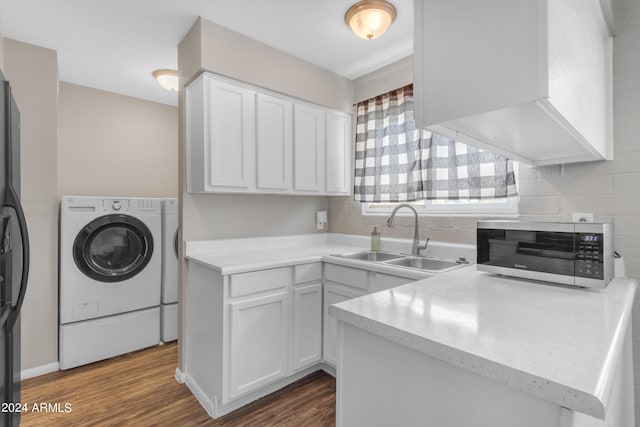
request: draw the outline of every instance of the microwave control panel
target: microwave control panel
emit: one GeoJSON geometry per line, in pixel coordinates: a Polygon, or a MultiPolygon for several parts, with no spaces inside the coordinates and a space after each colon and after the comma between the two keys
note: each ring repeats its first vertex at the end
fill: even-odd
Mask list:
{"type": "Polygon", "coordinates": [[[604,279],[603,256],[603,235],[595,233],[577,233],[575,242],[576,247],[575,276],[596,279],[604,279]]]}

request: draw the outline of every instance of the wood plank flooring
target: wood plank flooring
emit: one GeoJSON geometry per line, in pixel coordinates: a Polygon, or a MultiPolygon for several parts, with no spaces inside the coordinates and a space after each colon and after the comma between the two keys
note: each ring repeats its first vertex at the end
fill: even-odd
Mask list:
{"type": "Polygon", "coordinates": [[[335,426],[335,379],[324,372],[316,372],[281,390],[265,397],[237,411],[216,420],[210,418],[184,384],[178,384],[174,377],[177,360],[177,343],[171,343],[70,370],[57,372],[22,381],[22,402],[27,404],[30,411],[22,414],[21,426],[245,426],[335,426]],[[45,403],[60,404],[61,412],[31,412],[34,403],[45,403]],[[71,412],[64,413],[65,403],[71,404],[71,412]]]}

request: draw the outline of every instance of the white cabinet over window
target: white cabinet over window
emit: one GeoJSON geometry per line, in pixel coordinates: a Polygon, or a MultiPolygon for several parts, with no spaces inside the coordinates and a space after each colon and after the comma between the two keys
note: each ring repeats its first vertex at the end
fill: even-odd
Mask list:
{"type": "Polygon", "coordinates": [[[260,88],[205,72],[193,81],[186,89],[188,191],[194,193],[218,192],[270,194],[331,195],[347,195],[351,193],[351,115],[332,110],[260,88]]]}
{"type": "Polygon", "coordinates": [[[416,124],[454,139],[499,153],[516,160],[538,165],[611,159],[613,155],[612,101],[612,39],[602,14],[600,2],[593,0],[498,0],[453,2],[449,0],[422,1],[414,0],[415,34],[414,75],[416,124]]]}

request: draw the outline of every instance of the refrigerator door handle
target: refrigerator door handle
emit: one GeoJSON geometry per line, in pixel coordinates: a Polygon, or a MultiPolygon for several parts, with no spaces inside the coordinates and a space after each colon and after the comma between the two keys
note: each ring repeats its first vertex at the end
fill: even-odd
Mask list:
{"type": "Polygon", "coordinates": [[[12,308],[7,321],[7,326],[9,331],[12,330],[19,317],[20,311],[25,298],[29,271],[29,258],[30,252],[28,232],[24,213],[22,206],[14,188],[10,184],[7,188],[7,205],[15,209],[20,230],[22,245],[22,267],[20,289],[16,305],[12,308]]]}

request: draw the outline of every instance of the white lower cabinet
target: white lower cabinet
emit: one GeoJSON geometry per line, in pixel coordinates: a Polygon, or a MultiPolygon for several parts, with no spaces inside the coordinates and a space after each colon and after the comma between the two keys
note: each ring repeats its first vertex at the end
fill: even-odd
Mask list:
{"type": "Polygon", "coordinates": [[[336,363],[337,327],[337,320],[332,316],[328,312],[329,307],[334,304],[364,295],[366,291],[361,289],[349,287],[329,282],[326,282],[324,286],[324,304],[323,313],[324,317],[323,340],[323,357],[326,362],[335,367],[336,363]]]}
{"type": "Polygon", "coordinates": [[[186,349],[184,381],[212,417],[222,416],[295,381],[325,364],[336,366],[337,320],[328,313],[328,308],[333,304],[361,296],[372,290],[386,289],[412,280],[351,267],[317,262],[225,275],[217,270],[195,262],[188,262],[188,268],[186,336],[183,342],[186,349]]]}
{"type": "Polygon", "coordinates": [[[293,334],[293,370],[295,371],[311,365],[321,360],[322,356],[322,299],[323,301],[322,283],[315,283],[302,286],[296,286],[293,290],[293,322],[292,326],[293,334]]]}
{"type": "Polygon", "coordinates": [[[265,296],[258,297],[243,301],[230,303],[230,356],[229,397],[234,398],[281,378],[287,374],[287,357],[288,339],[287,292],[283,291],[265,296]]]}

